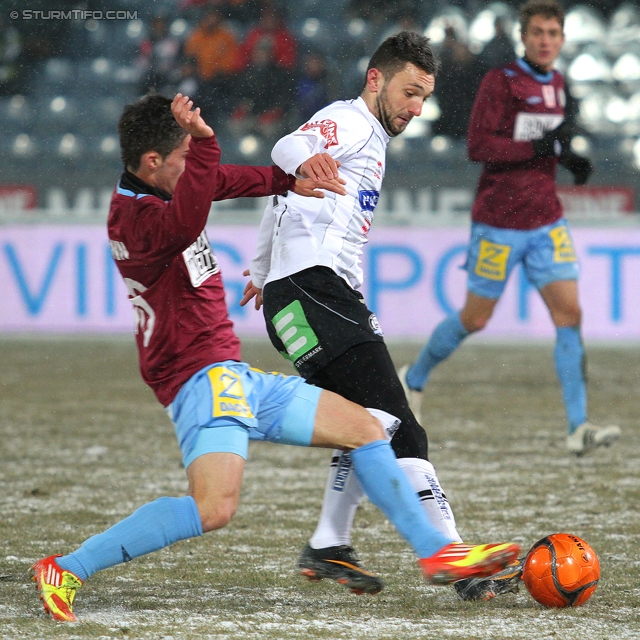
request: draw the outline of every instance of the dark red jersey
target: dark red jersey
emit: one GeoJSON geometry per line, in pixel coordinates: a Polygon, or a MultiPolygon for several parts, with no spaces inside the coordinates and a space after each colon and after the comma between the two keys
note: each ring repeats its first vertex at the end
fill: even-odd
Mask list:
{"type": "Polygon", "coordinates": [[[472,221],[485,223],[496,227],[527,230],[549,224],[562,217],[562,208],[556,192],[555,178],[557,162],[556,158],[535,158],[531,140],[542,138],[547,130],[555,128],[563,121],[566,99],[563,76],[555,70],[543,75],[537,73],[523,60],[518,60],[508,66],[491,70],[483,79],[476,97],[469,124],[468,145],[469,156],[472,161],[484,163],[472,212],[472,221]]]}
{"type": "Polygon", "coordinates": [[[164,406],[171,402],[183,384],[196,372],[207,365],[226,360],[240,360],[240,344],[229,319],[219,267],[205,231],[211,201],[246,196],[261,196],[284,193],[293,186],[294,180],[277,167],[251,167],[219,164],[220,149],[214,137],[190,140],[185,170],[179,179],[172,197],[150,186],[129,172],[123,174],[113,194],[108,221],[108,232],[112,254],[128,288],[134,312],[136,337],[142,376],[164,406]]]}

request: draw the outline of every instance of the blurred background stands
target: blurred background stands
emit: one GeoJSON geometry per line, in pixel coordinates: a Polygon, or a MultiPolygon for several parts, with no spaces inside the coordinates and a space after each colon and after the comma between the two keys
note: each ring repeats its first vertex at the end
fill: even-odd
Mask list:
{"type": "MultiPolygon", "coordinates": [[[[214,124],[227,162],[270,163],[269,152],[276,138],[308,119],[320,106],[336,99],[358,96],[369,56],[383,38],[408,27],[429,35],[443,65],[434,96],[402,136],[391,141],[385,189],[395,210],[404,209],[398,220],[411,221],[415,212],[439,208],[423,190],[473,190],[480,167],[466,160],[465,132],[475,90],[484,72],[521,52],[516,2],[384,0],[299,0],[293,3],[270,0],[196,0],[170,1],[118,0],[112,9],[138,14],[131,20],[13,20],[0,15],[0,149],[5,157],[2,183],[33,185],[37,190],[40,207],[78,209],[90,202],[99,215],[121,170],[116,125],[123,106],[151,89],[170,97],[178,90],[194,97],[214,124]],[[215,64],[201,56],[205,44],[210,47],[215,64]],[[405,192],[418,186],[421,194],[405,192]]],[[[566,43],[558,62],[577,101],[583,134],[574,139],[575,150],[593,156],[597,166],[594,184],[636,187],[640,173],[640,10],[635,2],[598,2],[598,8],[566,2],[566,43]]],[[[62,0],[41,1],[43,11],[66,9],[62,0]]],[[[85,2],[86,10],[101,10],[97,3],[85,2]]],[[[559,180],[568,184],[570,176],[561,170],[559,180]]],[[[469,196],[459,196],[462,210],[469,196]]]]}

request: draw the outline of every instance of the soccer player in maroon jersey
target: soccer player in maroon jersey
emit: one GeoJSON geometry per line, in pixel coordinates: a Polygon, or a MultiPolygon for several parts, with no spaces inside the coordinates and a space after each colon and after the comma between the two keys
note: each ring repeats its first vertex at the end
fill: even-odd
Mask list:
{"type": "Polygon", "coordinates": [[[556,190],[555,177],[558,162],[574,174],[575,184],[585,184],[592,170],[591,162],[571,151],[572,124],[565,116],[566,96],[564,78],[553,66],[564,42],[564,11],[555,0],[529,0],[520,9],[521,36],[525,49],[524,57],[504,67],[491,70],[483,79],[476,98],[469,124],[468,149],[470,160],[484,164],[472,212],[471,238],[465,267],[468,272],[468,291],[463,309],[442,321],[437,327],[415,363],[401,369],[401,377],[412,406],[419,410],[422,400],[422,391],[432,369],[451,354],[469,334],[483,329],[490,318],[513,268],[520,262],[528,279],[538,290],[549,311],[556,330],[555,363],[562,390],[568,421],[566,444],[569,452],[580,455],[598,446],[609,445],[620,436],[620,428],[615,425],[600,427],[588,422],[584,350],[580,332],[581,312],[578,297],[578,266],[573,244],[556,190]]]}
{"type": "Polygon", "coordinates": [[[297,193],[324,197],[316,188],[344,191],[332,165],[320,155],[301,168],[301,175],[314,175],[318,180],[296,180],[275,167],[245,167],[219,164],[220,152],[214,133],[188,98],[178,94],[172,102],[160,96],[148,96],[125,109],[118,126],[125,170],[113,194],[108,221],[109,239],[115,261],[126,283],[134,309],[141,372],[174,423],[189,483],[189,496],[163,497],[143,506],[107,530],[86,540],[79,549],[67,555],[46,557],[33,565],[33,574],[46,611],[56,620],[75,621],[72,608],[77,590],[94,573],[189,538],[224,527],[236,512],[249,439],[350,450],[355,470],[370,500],[385,513],[413,548],[425,577],[434,584],[446,584],[465,577],[493,575],[516,557],[520,546],[508,543],[472,546],[451,543],[430,524],[407,478],[398,465],[388,440],[398,421],[384,411],[366,409],[328,391],[308,385],[300,377],[260,372],[241,362],[240,345],[228,317],[221,274],[205,230],[211,201],[228,198],[280,194],[290,189],[297,193]]]}

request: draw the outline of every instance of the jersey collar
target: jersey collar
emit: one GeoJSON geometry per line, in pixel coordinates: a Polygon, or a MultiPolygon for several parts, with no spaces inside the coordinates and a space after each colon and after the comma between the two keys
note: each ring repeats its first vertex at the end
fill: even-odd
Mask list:
{"type": "Polygon", "coordinates": [[[552,70],[546,73],[540,73],[535,70],[526,60],[522,58],[516,59],[516,64],[524,71],[531,76],[537,81],[541,83],[547,84],[552,81],[554,72],[552,70]]]}
{"type": "Polygon", "coordinates": [[[128,195],[135,196],[139,198],[148,195],[153,195],[165,201],[171,200],[171,196],[165,192],[146,183],[132,173],[125,169],[117,186],[118,192],[124,192],[123,195],[128,195]]]}
{"type": "Polygon", "coordinates": [[[378,119],[372,114],[363,98],[359,96],[353,103],[365,116],[371,124],[379,137],[381,137],[385,144],[389,142],[390,137],[378,119]]]}

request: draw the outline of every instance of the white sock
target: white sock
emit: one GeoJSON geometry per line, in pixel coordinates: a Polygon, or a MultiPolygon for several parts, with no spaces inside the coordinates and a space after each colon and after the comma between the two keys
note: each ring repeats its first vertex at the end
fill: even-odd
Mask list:
{"type": "MultiPolygon", "coordinates": [[[[345,545],[350,546],[350,539],[355,511],[365,495],[353,470],[350,454],[335,449],[333,453],[330,470],[326,485],[320,517],[315,531],[310,541],[311,546],[316,549],[334,546],[345,545]]],[[[401,423],[396,417],[382,410],[368,408],[367,411],[381,422],[389,441],[401,423]]]]}
{"type": "Polygon", "coordinates": [[[354,515],[357,507],[365,495],[354,472],[350,454],[339,450],[334,450],[329,475],[327,480],[321,512],[317,527],[310,541],[311,547],[317,549],[341,545],[350,545],[350,538],[354,515]]]}
{"type": "Polygon", "coordinates": [[[457,531],[454,516],[448,501],[440,485],[433,465],[428,461],[416,458],[400,458],[397,463],[403,470],[420,499],[431,524],[453,542],[462,542],[461,538],[457,531]]]}

